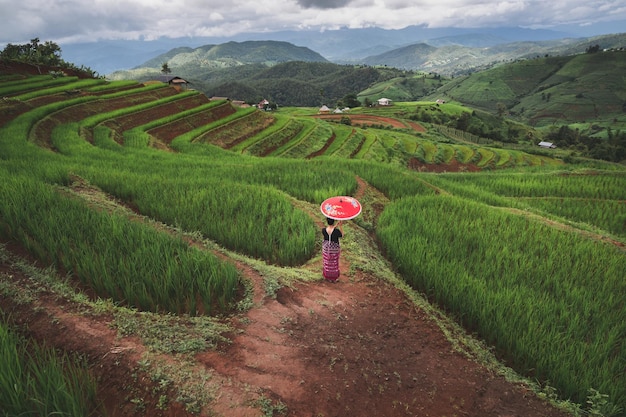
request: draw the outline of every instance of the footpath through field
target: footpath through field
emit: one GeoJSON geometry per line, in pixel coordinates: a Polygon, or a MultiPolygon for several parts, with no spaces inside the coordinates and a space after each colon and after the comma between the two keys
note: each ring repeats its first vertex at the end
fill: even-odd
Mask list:
{"type": "MultiPolygon", "coordinates": [[[[228,336],[231,342],[191,356],[150,353],[138,337],[121,337],[109,325],[114,317],[91,313],[49,292],[42,293],[32,304],[24,305],[0,295],[0,307],[19,324],[28,326],[29,335],[61,349],[84,353],[89,359],[94,373],[99,376],[109,415],[188,416],[185,392],[200,388],[209,395],[201,415],[236,417],[283,415],[296,417],[383,416],[451,416],[502,417],[506,416],[563,417],[567,415],[542,401],[520,383],[510,382],[501,375],[474,360],[463,345],[455,342],[456,327],[426,305],[420,306],[404,293],[401,284],[388,282],[393,273],[375,247],[374,239],[354,222],[345,224],[340,283],[332,284],[319,280],[295,282],[268,295],[266,277],[239,256],[219,251],[214,253],[236,264],[253,288],[252,306],[249,310],[224,319],[235,330],[228,336]],[[168,370],[190,370],[186,387],[170,387],[172,400],[164,407],[155,389],[159,384],[146,362],[159,365],[164,376],[168,370]],[[365,241],[367,248],[353,244],[365,241]],[[137,407],[137,398],[141,398],[141,407],[137,407]]],[[[116,202],[89,186],[72,190],[105,210],[116,202]]],[[[25,273],[1,258],[0,274],[11,275],[14,282],[26,286],[31,285],[25,273]]],[[[319,255],[301,269],[303,276],[322,269],[319,255]]],[[[359,197],[378,192],[360,180],[359,197]]],[[[310,212],[320,230],[324,223],[311,205],[310,212]]],[[[189,237],[189,244],[208,251],[204,242],[189,237]]],[[[128,210],[128,215],[152,223],[128,210]]],[[[13,253],[20,254],[20,248],[9,247],[13,253]]],[[[165,225],[153,225],[173,233],[165,225]]]]}

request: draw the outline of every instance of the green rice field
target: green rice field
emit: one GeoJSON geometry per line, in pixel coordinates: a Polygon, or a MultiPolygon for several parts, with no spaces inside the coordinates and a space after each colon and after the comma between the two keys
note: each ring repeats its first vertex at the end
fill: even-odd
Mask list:
{"type": "MultiPolygon", "coordinates": [[[[236,264],[213,253],[189,246],[183,233],[194,233],[218,247],[274,267],[300,267],[318,255],[318,230],[310,209],[331,195],[354,195],[361,180],[385,196],[388,202],[374,221],[356,220],[356,225],[370,231],[399,276],[416,291],[494,349],[495,354],[518,373],[555,389],[561,399],[584,405],[591,389],[607,396],[614,410],[626,408],[626,308],[626,167],[592,161],[571,165],[557,158],[513,149],[469,144],[427,129],[417,132],[408,128],[356,127],[315,118],[316,109],[260,114],[260,110],[212,102],[195,91],[179,92],[159,84],[148,85],[67,78],[38,77],[0,79],[1,104],[0,135],[0,238],[16,242],[39,262],[68,274],[79,288],[88,288],[91,294],[137,310],[168,315],[209,316],[226,315],[235,311],[246,285],[236,264]],[[127,212],[99,208],[72,192],[80,184],[99,189],[132,212],[182,231],[178,236],[132,218],[127,212]],[[456,172],[408,169],[414,161],[433,167],[457,167],[456,172]],[[69,89],[82,91],[78,96],[64,93],[69,89]]],[[[0,369],[10,369],[17,354],[12,336],[1,327],[6,355],[0,357],[0,369]]],[[[35,362],[47,358],[47,353],[34,350],[35,362]]],[[[12,380],[3,379],[0,387],[12,387],[12,380]]]]}

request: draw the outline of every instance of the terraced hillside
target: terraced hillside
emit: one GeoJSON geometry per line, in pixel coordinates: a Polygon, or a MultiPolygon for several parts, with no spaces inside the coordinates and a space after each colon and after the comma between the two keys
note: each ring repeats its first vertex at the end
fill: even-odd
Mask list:
{"type": "MultiPolygon", "coordinates": [[[[404,117],[403,109],[355,109],[340,115],[319,115],[317,109],[287,108],[266,112],[157,83],[122,82],[12,73],[0,76],[0,330],[16,328],[24,338],[67,353],[93,378],[95,397],[92,409],[68,414],[122,416],[294,416],[377,415],[392,416],[465,415],[475,417],[512,415],[558,417],[582,414],[616,416],[626,403],[626,385],[623,380],[625,316],[623,308],[626,231],[626,170],[620,165],[591,161],[575,164],[468,136],[445,125],[422,124],[404,117]],[[363,213],[343,226],[340,283],[325,283],[321,277],[320,230],[324,223],[318,204],[330,195],[353,195],[362,203],[363,213]]],[[[33,413],[12,394],[22,380],[0,379],[0,403],[15,399],[17,414],[33,413]]],[[[26,392],[22,397],[27,407],[48,403],[26,392]]]]}
{"type": "Polygon", "coordinates": [[[41,117],[30,132],[31,141],[52,149],[51,135],[56,126],[69,123],[79,123],[83,139],[94,144],[94,129],[99,126],[107,128],[111,139],[120,145],[149,146],[171,151],[176,150],[175,141],[210,144],[238,153],[259,156],[277,156],[291,158],[337,157],[385,162],[422,170],[446,171],[492,169],[517,166],[532,166],[559,163],[552,159],[519,151],[480,147],[475,144],[458,143],[454,135],[441,137],[441,131],[437,132],[438,139],[417,122],[384,115],[354,113],[341,115],[319,115],[313,108],[306,115],[299,112],[295,115],[286,110],[272,113],[248,108],[235,107],[228,101],[212,102],[204,95],[195,91],[180,91],[163,83],[108,82],[101,80],[80,80],[74,77],[31,76],[27,78],[5,77],[0,88],[3,97],[0,125],[30,109],[38,107],[41,117]]]}

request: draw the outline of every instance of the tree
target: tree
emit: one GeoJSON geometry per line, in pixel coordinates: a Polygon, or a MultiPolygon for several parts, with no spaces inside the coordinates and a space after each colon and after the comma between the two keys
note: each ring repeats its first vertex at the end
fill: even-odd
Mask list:
{"type": "Polygon", "coordinates": [[[49,41],[41,44],[39,38],[33,38],[28,44],[18,45],[8,44],[0,53],[0,58],[3,59],[14,60],[37,65],[59,66],[65,64],[61,58],[61,48],[56,43],[49,41]]]}
{"type": "Polygon", "coordinates": [[[596,53],[600,51],[600,47],[597,43],[595,46],[590,46],[586,48],[586,53],[593,54],[591,53],[596,53]]]}
{"type": "Polygon", "coordinates": [[[498,102],[497,105],[497,114],[499,117],[503,117],[507,112],[507,108],[505,104],[501,102],[498,102]]]}
{"type": "Polygon", "coordinates": [[[471,114],[468,112],[462,112],[456,122],[456,128],[460,130],[465,131],[469,128],[471,120],[471,114]]]}
{"type": "Polygon", "coordinates": [[[171,73],[172,72],[167,62],[166,62],[162,64],[161,72],[166,75],[171,73]]]}
{"type": "Polygon", "coordinates": [[[360,101],[357,99],[357,95],[353,93],[352,93],[345,95],[342,101],[344,106],[347,107],[351,108],[360,107],[361,105],[360,101]]]}

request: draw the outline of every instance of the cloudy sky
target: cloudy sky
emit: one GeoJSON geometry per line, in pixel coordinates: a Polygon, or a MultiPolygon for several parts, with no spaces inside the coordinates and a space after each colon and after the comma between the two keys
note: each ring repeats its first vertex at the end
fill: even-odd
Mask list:
{"type": "Polygon", "coordinates": [[[432,27],[516,26],[552,29],[562,25],[581,26],[626,20],[626,0],[225,0],[0,0],[0,45],[25,43],[37,36],[42,41],[50,40],[59,43],[85,42],[106,39],[139,39],[150,40],[162,37],[229,37],[240,33],[306,29],[329,30],[342,27],[357,28],[376,26],[387,29],[398,29],[411,25],[425,25],[432,27]]]}

